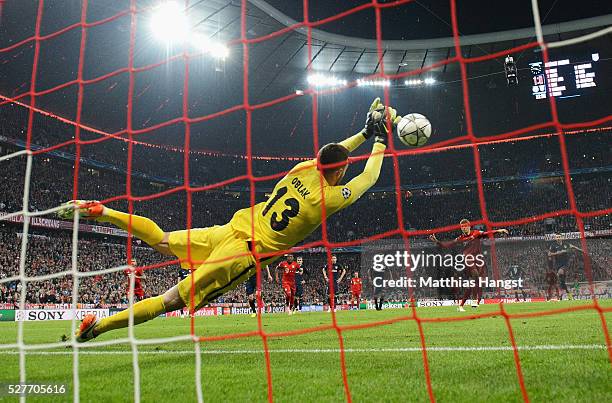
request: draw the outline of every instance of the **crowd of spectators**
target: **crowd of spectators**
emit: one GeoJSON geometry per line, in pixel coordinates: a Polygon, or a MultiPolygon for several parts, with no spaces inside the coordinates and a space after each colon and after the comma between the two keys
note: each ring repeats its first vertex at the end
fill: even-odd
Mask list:
{"type": "MultiPolygon", "coordinates": [[[[153,134],[135,137],[136,143],[132,145],[131,159],[128,158],[128,143],[125,138],[119,139],[111,138],[101,142],[81,145],[79,150],[84,170],[88,164],[105,165],[117,171],[125,171],[130,159],[132,172],[174,184],[183,182],[185,157],[181,148],[183,144],[182,133],[167,132],[162,138],[153,134]]],[[[543,174],[559,172],[563,170],[562,160],[558,138],[553,136],[521,141],[493,144],[484,144],[479,147],[481,174],[484,181],[494,178],[526,176],[537,178],[543,174]]],[[[474,155],[470,147],[439,152],[399,156],[398,161],[402,185],[420,187],[433,184],[476,179],[474,155]]],[[[241,142],[236,150],[199,151],[195,147],[189,158],[190,178],[194,185],[208,185],[247,174],[247,164],[241,142]]],[[[608,166],[610,152],[609,131],[602,131],[567,136],[567,152],[570,169],[575,170],[608,166]]],[[[74,127],[51,117],[36,115],[31,133],[32,148],[51,147],[74,140],[74,127]]],[[[295,150],[289,141],[285,154],[280,157],[253,156],[252,164],[253,174],[257,177],[278,174],[289,170],[296,162],[293,157],[310,155],[311,150],[295,150]]],[[[0,125],[0,135],[6,138],[5,142],[25,141],[28,118],[28,109],[15,106],[5,106],[0,109],[0,118],[9,124],[0,125]]],[[[394,168],[390,160],[383,167],[377,186],[382,187],[391,187],[395,185],[394,168]]],[[[76,149],[73,143],[56,149],[69,161],[73,160],[76,149]]],[[[102,135],[82,130],[80,136],[83,141],[100,139],[102,135]]],[[[351,165],[349,173],[359,171],[365,162],[361,161],[351,165]]],[[[47,158],[48,154],[40,154],[41,159],[47,158]]],[[[200,138],[194,131],[194,141],[200,138]]],[[[249,186],[245,180],[240,186],[249,186]]],[[[261,186],[273,184],[265,182],[261,186]]]]}
{"type": "MultiPolygon", "coordinates": [[[[515,220],[570,208],[567,191],[562,177],[527,180],[509,180],[484,184],[483,189],[488,217],[493,221],[515,220]]],[[[477,185],[473,184],[412,189],[412,198],[402,192],[400,200],[404,229],[425,230],[457,224],[462,217],[475,221],[482,217],[477,185]]],[[[352,241],[399,228],[396,192],[388,191],[369,192],[353,206],[331,217],[327,222],[328,239],[333,242],[352,241]]],[[[55,207],[74,197],[73,164],[59,158],[35,157],[29,189],[29,211],[41,211],[55,207]]],[[[204,227],[229,221],[235,211],[250,206],[250,192],[225,188],[192,193],[191,211],[193,227],[204,227]]],[[[186,228],[187,196],[183,189],[160,197],[133,201],[133,212],[154,219],[166,231],[186,228]]],[[[102,200],[126,194],[126,176],[120,173],[81,165],[76,198],[102,200]]],[[[578,209],[585,212],[607,209],[612,198],[612,173],[601,172],[577,175],[572,184],[578,209]]],[[[0,177],[0,212],[12,212],[22,210],[25,158],[21,156],[2,161],[0,177]]],[[[578,228],[572,215],[563,215],[549,220],[543,220],[510,228],[512,234],[534,234],[553,231],[574,231],[578,228]]],[[[149,196],[172,189],[169,185],[135,177],[130,182],[132,196],[137,197],[149,196]]],[[[612,222],[608,214],[584,220],[589,229],[609,229],[612,222]]],[[[111,202],[109,206],[126,211],[128,207],[125,198],[111,202]]],[[[256,202],[264,201],[269,193],[256,191],[256,202]]],[[[321,230],[317,230],[307,241],[321,240],[321,230]]]]}
{"type": "MultiPolygon", "coordinates": [[[[27,282],[27,303],[71,303],[73,295],[71,234],[67,231],[47,230],[33,230],[28,239],[24,274],[29,277],[61,274],[54,278],[27,282]]],[[[97,305],[127,303],[128,276],[121,270],[102,274],[93,272],[126,265],[127,259],[126,240],[83,234],[78,241],[77,271],[93,274],[79,277],[78,284],[78,302],[97,305]]],[[[489,276],[503,279],[508,277],[507,272],[510,265],[519,265],[525,274],[525,285],[531,296],[542,296],[547,284],[545,280],[547,242],[519,242],[499,242],[496,247],[497,264],[493,266],[486,248],[489,276]]],[[[591,274],[586,273],[581,253],[572,254],[567,275],[567,282],[605,281],[612,279],[612,248],[607,238],[587,240],[591,266],[591,274]]],[[[304,289],[303,302],[311,304],[327,303],[328,299],[328,285],[324,279],[322,271],[327,261],[327,253],[303,253],[304,263],[304,289]]],[[[0,279],[19,275],[19,257],[22,240],[18,225],[4,225],[0,230],[0,279]]],[[[146,269],[143,281],[146,296],[154,296],[162,293],[178,282],[187,273],[175,264],[166,264],[161,267],[146,269]]],[[[359,272],[366,285],[370,284],[371,270],[361,266],[361,253],[339,253],[338,263],[347,271],[339,289],[340,301],[349,301],[350,279],[355,271],[359,272]]],[[[284,299],[281,287],[275,280],[275,267],[271,266],[272,281],[268,278],[266,270],[262,270],[261,283],[265,302],[282,305],[284,299]]],[[[138,266],[162,265],[169,260],[151,249],[135,243],[131,249],[138,266]]],[[[0,303],[19,303],[20,281],[0,282],[0,303]]],[[[220,298],[219,302],[246,302],[245,287],[240,286],[220,298]]],[[[420,298],[431,297],[447,297],[448,290],[438,289],[417,289],[415,295],[420,298]]],[[[415,276],[432,276],[438,278],[453,274],[430,267],[428,272],[415,272],[415,276]]],[[[406,300],[407,291],[400,289],[387,294],[389,300],[406,300]]],[[[364,289],[364,296],[371,297],[370,289],[364,289]]]]}

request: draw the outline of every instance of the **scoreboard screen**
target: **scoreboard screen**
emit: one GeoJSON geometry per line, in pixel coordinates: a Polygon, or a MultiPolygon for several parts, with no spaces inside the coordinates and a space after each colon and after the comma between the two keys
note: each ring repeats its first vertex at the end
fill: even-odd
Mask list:
{"type": "Polygon", "coordinates": [[[530,68],[532,75],[532,95],[537,99],[545,99],[549,96],[557,98],[569,98],[578,97],[585,94],[597,86],[596,73],[597,62],[599,61],[599,53],[593,53],[588,61],[573,61],[566,59],[550,61],[545,64],[542,61],[530,63],[530,68]]]}

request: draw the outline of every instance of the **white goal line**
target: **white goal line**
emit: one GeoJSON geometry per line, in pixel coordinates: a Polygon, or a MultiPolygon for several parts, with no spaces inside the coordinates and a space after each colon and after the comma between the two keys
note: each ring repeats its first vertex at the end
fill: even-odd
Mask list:
{"type": "MultiPolygon", "coordinates": [[[[605,344],[588,344],[586,345],[545,345],[517,346],[517,350],[526,351],[575,350],[603,350],[607,348],[605,344]]],[[[425,348],[429,352],[464,352],[487,351],[512,351],[514,347],[508,346],[449,346],[433,347],[425,348]]],[[[342,350],[346,353],[355,353],[422,352],[421,347],[398,347],[396,348],[349,348],[342,350]]],[[[228,354],[264,354],[264,349],[252,349],[234,350],[230,349],[224,350],[218,349],[216,350],[201,350],[201,354],[217,355],[228,354]]],[[[331,349],[269,349],[269,353],[340,353],[341,350],[337,348],[331,349]]],[[[189,350],[140,350],[137,354],[154,355],[176,354],[179,355],[193,355],[195,351],[189,350]]],[[[79,354],[88,355],[132,355],[133,351],[99,350],[86,350],[78,352],[79,354]]],[[[70,355],[73,351],[29,351],[26,355],[70,355]]],[[[17,351],[8,350],[4,351],[0,351],[0,355],[15,355],[20,353],[17,351]]]]}

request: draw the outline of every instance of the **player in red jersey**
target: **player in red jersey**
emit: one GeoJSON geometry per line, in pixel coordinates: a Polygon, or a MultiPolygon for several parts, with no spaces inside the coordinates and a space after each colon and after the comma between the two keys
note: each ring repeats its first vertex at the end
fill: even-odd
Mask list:
{"type": "Polygon", "coordinates": [[[275,278],[277,282],[279,281],[278,276],[279,269],[282,270],[282,286],[286,300],[286,310],[289,315],[291,315],[295,301],[296,289],[295,276],[296,272],[300,267],[298,263],[294,261],[294,256],[291,254],[287,254],[285,260],[279,263],[275,272],[275,278]]]}
{"type": "Polygon", "coordinates": [[[124,274],[126,275],[128,280],[126,289],[127,289],[126,293],[129,299],[130,281],[130,276],[133,272],[134,276],[134,302],[136,302],[144,299],[144,289],[142,285],[142,279],[145,278],[143,269],[136,267],[137,263],[135,259],[131,259],[130,264],[131,267],[124,270],[124,274]]]}
{"type": "Polygon", "coordinates": [[[569,291],[566,284],[566,275],[569,268],[570,254],[575,251],[582,252],[582,249],[579,248],[564,241],[561,234],[556,234],[555,239],[550,246],[547,255],[548,269],[546,273],[545,279],[548,285],[547,297],[547,301],[552,301],[552,291],[556,290],[557,300],[561,300],[560,287],[569,296],[569,291]]]}
{"type": "Polygon", "coordinates": [[[547,286],[546,299],[547,302],[554,301],[553,296],[553,291],[556,291],[556,301],[559,301],[561,299],[560,294],[558,283],[558,274],[551,268],[555,266],[552,258],[548,256],[548,262],[547,260],[548,268],[545,274],[545,281],[547,286]]]}
{"type": "Polygon", "coordinates": [[[355,271],[351,280],[351,305],[353,305],[358,309],[360,304],[362,289],[362,280],[359,276],[359,272],[355,271]]]}
{"type": "Polygon", "coordinates": [[[458,244],[461,244],[463,248],[463,254],[466,258],[470,256],[473,258],[465,260],[465,269],[467,274],[470,279],[474,280],[476,286],[466,289],[458,310],[464,312],[463,306],[471,294],[475,302],[472,303],[472,307],[477,307],[481,300],[482,292],[479,282],[479,277],[486,277],[486,265],[482,253],[482,238],[492,234],[501,234],[508,235],[507,229],[501,229],[489,231],[472,230],[470,222],[466,219],[461,219],[460,224],[462,234],[458,237],[451,241],[443,242],[438,240],[433,233],[429,239],[444,248],[449,248],[458,244]]]}

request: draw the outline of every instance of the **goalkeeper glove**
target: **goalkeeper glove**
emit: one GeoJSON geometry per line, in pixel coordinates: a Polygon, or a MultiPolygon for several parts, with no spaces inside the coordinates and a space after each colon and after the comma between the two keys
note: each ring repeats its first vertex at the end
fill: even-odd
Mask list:
{"type": "Polygon", "coordinates": [[[384,110],[384,104],[383,106],[379,98],[377,97],[372,103],[367,114],[365,126],[362,132],[363,136],[368,139],[380,133],[381,130],[380,123],[382,121],[383,117],[382,111],[384,110]]]}
{"type": "Polygon", "coordinates": [[[366,124],[362,133],[367,140],[374,135],[376,141],[385,144],[388,132],[387,121],[391,122],[391,131],[395,127],[401,118],[402,117],[397,116],[397,111],[391,107],[386,107],[381,103],[380,98],[376,98],[371,105],[366,120],[366,124]]]}
{"type": "Polygon", "coordinates": [[[383,118],[374,131],[379,133],[375,133],[375,142],[384,144],[386,145],[388,133],[389,132],[387,122],[390,122],[389,126],[392,133],[397,125],[401,119],[401,116],[397,116],[397,110],[391,107],[387,107],[382,110],[383,118]]]}

